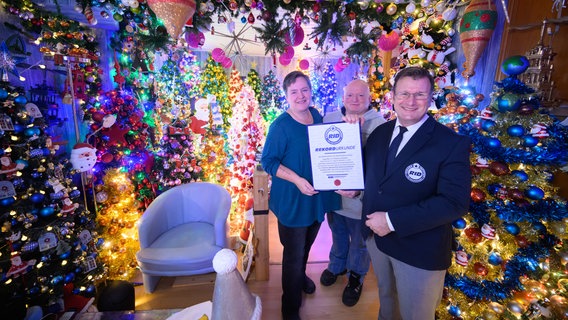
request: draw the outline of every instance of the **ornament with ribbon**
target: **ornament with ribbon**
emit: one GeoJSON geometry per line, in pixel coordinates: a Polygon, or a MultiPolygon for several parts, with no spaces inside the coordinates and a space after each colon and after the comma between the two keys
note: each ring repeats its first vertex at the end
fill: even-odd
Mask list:
{"type": "Polygon", "coordinates": [[[472,0],[465,10],[459,27],[460,33],[460,39],[462,47],[466,60],[463,65],[464,69],[461,76],[468,79],[475,74],[474,70],[477,63],[485,49],[494,31],[497,21],[497,12],[492,0],[472,0]]]}
{"type": "Polygon", "coordinates": [[[383,68],[383,73],[385,77],[385,82],[389,82],[391,63],[392,55],[392,51],[399,46],[401,39],[397,31],[394,30],[389,33],[384,32],[379,38],[377,42],[378,47],[381,51],[382,56],[381,57],[383,68]]]}

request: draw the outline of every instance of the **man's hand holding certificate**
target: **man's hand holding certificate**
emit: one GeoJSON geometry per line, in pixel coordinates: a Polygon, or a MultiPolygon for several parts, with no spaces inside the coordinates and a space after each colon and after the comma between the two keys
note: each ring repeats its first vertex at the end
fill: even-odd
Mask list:
{"type": "Polygon", "coordinates": [[[308,126],[308,131],[311,163],[312,167],[313,185],[316,190],[360,190],[364,188],[362,154],[360,125],[351,123],[328,123],[308,126]]]}

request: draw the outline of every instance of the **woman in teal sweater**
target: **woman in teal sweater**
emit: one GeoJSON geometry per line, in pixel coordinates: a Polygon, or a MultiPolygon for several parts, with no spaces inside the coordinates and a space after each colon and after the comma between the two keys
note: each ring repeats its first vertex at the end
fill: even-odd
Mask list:
{"type": "Polygon", "coordinates": [[[283,88],[290,107],[271,124],[264,146],[261,163],[265,171],[273,177],[269,201],[269,208],[277,216],[280,241],[283,246],[282,273],[282,287],[283,291],[281,308],[283,319],[300,319],[299,311],[302,301],[302,291],[309,294],[315,292],[315,284],[305,273],[309,252],[314,242],[326,212],[340,208],[340,196],[332,191],[318,192],[312,187],[312,173],[309,152],[307,125],[322,123],[322,117],[315,108],[310,107],[312,91],[309,78],[301,72],[293,71],[287,75],[283,81],[283,88]]]}

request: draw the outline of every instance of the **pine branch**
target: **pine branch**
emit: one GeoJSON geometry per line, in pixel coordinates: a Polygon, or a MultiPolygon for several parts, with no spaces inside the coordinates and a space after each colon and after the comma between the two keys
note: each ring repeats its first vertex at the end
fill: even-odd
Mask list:
{"type": "Polygon", "coordinates": [[[343,14],[330,10],[326,10],[322,13],[320,23],[315,27],[310,35],[310,39],[318,38],[317,48],[321,50],[327,39],[333,45],[342,46],[343,42],[342,37],[349,35],[350,24],[348,18],[343,14]],[[334,17],[336,21],[333,21],[334,17]]]}
{"type": "Polygon", "coordinates": [[[264,23],[262,28],[256,27],[252,27],[259,33],[259,37],[265,45],[265,54],[270,54],[282,53],[287,45],[284,40],[283,34],[287,31],[287,27],[283,27],[283,20],[272,19],[264,23]]]}

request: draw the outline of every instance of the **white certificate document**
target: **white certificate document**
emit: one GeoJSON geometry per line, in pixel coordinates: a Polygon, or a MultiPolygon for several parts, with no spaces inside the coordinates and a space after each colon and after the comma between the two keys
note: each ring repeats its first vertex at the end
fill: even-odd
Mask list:
{"type": "Polygon", "coordinates": [[[316,190],[360,190],[364,189],[364,181],[360,124],[345,123],[329,123],[313,125],[308,126],[309,145],[313,179],[313,185],[316,190]]]}

